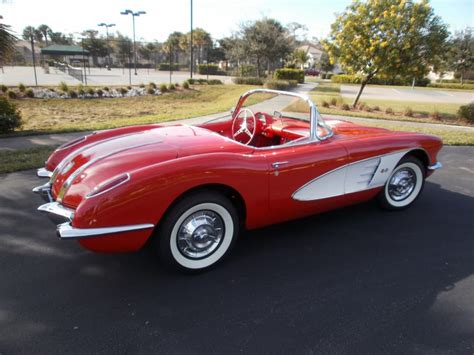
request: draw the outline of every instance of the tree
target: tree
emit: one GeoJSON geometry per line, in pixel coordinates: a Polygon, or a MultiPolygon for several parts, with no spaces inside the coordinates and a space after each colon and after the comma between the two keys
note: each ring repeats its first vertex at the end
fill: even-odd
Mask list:
{"type": "Polygon", "coordinates": [[[51,43],[64,45],[68,45],[72,44],[72,39],[67,37],[66,35],[61,32],[55,32],[51,31],[49,34],[49,38],[51,43]]]}
{"type": "Polygon", "coordinates": [[[384,78],[391,78],[398,76],[405,78],[420,78],[427,74],[429,68],[435,65],[440,53],[446,50],[447,28],[435,13],[427,0],[416,2],[412,0],[369,0],[365,1],[355,0],[336,20],[332,25],[329,39],[323,43],[333,62],[337,59],[344,69],[353,74],[359,74],[363,76],[361,86],[353,105],[356,105],[367,83],[376,76],[384,78]]]}
{"type": "Polygon", "coordinates": [[[116,38],[113,42],[113,46],[112,48],[116,47],[117,58],[124,67],[126,63],[131,63],[132,51],[132,43],[131,39],[119,33],[118,33],[116,38]]]}
{"type": "Polygon", "coordinates": [[[45,24],[43,24],[39,26],[37,30],[38,31],[41,33],[43,38],[44,38],[46,46],[50,45],[49,44],[48,39],[49,38],[52,31],[50,27],[45,24]]]}
{"type": "Polygon", "coordinates": [[[83,45],[86,50],[89,51],[90,55],[92,56],[94,65],[98,65],[98,57],[103,57],[107,56],[108,52],[107,41],[104,39],[98,37],[98,31],[94,30],[87,30],[82,33],[82,35],[88,37],[83,40],[83,45]]]}
{"type": "Polygon", "coordinates": [[[42,43],[43,37],[40,31],[38,31],[35,27],[31,26],[28,26],[24,28],[22,35],[23,39],[27,40],[31,40],[32,38],[37,41],[42,43]]]}
{"type": "Polygon", "coordinates": [[[262,64],[266,63],[268,72],[272,69],[276,63],[281,61],[292,52],[293,48],[292,43],[292,38],[285,27],[280,23],[273,19],[264,18],[264,19],[256,21],[252,23],[243,24],[241,27],[241,37],[243,41],[243,49],[247,56],[254,59],[256,63],[257,76],[261,75],[262,64]]]}
{"type": "Polygon", "coordinates": [[[14,55],[16,51],[15,44],[17,40],[16,36],[13,35],[10,29],[10,26],[6,25],[7,24],[0,23],[0,66],[2,66],[14,55]]]}
{"type": "Polygon", "coordinates": [[[170,70],[172,70],[172,65],[174,61],[174,60],[176,56],[176,61],[178,61],[179,52],[181,49],[180,45],[182,44],[183,33],[176,31],[175,31],[168,36],[168,38],[163,45],[163,49],[165,53],[167,53],[169,58],[170,70]]]}
{"type": "Polygon", "coordinates": [[[474,44],[473,29],[468,27],[463,31],[457,32],[452,40],[451,44],[451,48],[449,61],[452,67],[459,75],[462,84],[467,71],[474,70],[474,44]]]}
{"type": "Polygon", "coordinates": [[[319,63],[317,64],[317,68],[321,71],[326,73],[333,70],[334,69],[334,65],[331,61],[328,54],[325,52],[323,52],[320,59],[319,63]]]}
{"type": "Polygon", "coordinates": [[[295,49],[292,55],[295,63],[300,65],[300,68],[303,69],[305,63],[308,61],[309,57],[306,51],[301,49],[295,49]]]}

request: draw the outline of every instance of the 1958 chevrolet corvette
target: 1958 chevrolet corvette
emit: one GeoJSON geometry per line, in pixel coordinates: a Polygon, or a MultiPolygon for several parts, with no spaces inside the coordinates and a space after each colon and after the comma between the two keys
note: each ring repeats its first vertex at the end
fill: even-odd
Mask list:
{"type": "Polygon", "coordinates": [[[230,116],[193,126],[181,124],[166,126],[156,124],[135,126],[96,132],[63,145],[50,156],[44,167],[38,170],[38,176],[50,178],[47,183],[32,189],[48,201],[39,208],[57,222],[57,236],[64,240],[75,239],[85,248],[98,252],[131,252],[150,244],[155,245],[161,261],[172,268],[188,272],[205,270],[219,262],[228,254],[236,240],[241,228],[251,229],[298,218],[377,198],[381,206],[390,210],[399,210],[410,206],[421,193],[425,178],[442,165],[436,160],[443,143],[438,137],[362,126],[340,120],[323,120],[314,103],[306,96],[295,93],[258,89],[243,93],[230,116]]]}

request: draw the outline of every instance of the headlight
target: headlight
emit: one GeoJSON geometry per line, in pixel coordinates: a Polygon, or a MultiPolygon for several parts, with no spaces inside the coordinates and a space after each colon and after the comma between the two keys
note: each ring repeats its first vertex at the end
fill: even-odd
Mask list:
{"type": "Polygon", "coordinates": [[[94,188],[90,193],[86,195],[86,198],[89,198],[94,197],[112,190],[125,183],[129,181],[130,179],[130,175],[128,172],[117,177],[115,177],[100,184],[95,187],[94,188]]]}

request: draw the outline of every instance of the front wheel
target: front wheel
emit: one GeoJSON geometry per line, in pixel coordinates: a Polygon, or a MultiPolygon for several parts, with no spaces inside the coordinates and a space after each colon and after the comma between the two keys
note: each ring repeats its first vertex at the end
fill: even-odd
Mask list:
{"type": "Polygon", "coordinates": [[[228,254],[235,242],[239,227],[237,211],[231,202],[223,195],[209,191],[192,194],[186,197],[171,207],[161,222],[158,232],[158,251],[161,261],[168,267],[175,270],[187,272],[197,272],[207,270],[219,262],[228,254]]]}
{"type": "Polygon", "coordinates": [[[394,169],[390,175],[383,189],[378,196],[378,200],[380,204],[384,209],[393,210],[401,210],[409,207],[418,197],[423,189],[425,177],[425,170],[422,164],[416,157],[409,156],[402,159],[394,169]]]}

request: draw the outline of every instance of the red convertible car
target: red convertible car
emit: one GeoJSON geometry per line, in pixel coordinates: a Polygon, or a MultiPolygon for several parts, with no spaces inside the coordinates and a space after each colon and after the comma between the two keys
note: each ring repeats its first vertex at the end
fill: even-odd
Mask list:
{"type": "Polygon", "coordinates": [[[229,253],[241,229],[253,229],[377,198],[381,206],[390,210],[399,210],[410,206],[422,192],[425,178],[442,165],[436,160],[443,143],[438,137],[362,126],[336,119],[323,120],[314,103],[306,96],[295,93],[258,89],[244,93],[229,116],[194,126],[179,124],[165,126],[156,124],[135,126],[96,132],[61,146],[49,157],[44,168],[38,169],[38,176],[50,178],[47,183],[32,189],[48,201],[39,208],[57,222],[57,236],[64,240],[76,240],[87,249],[105,253],[135,251],[150,244],[155,246],[160,258],[166,265],[182,271],[199,271],[207,269],[220,261],[229,253]]]}

